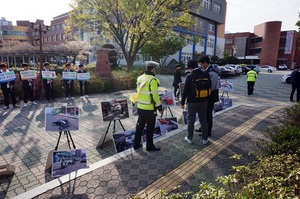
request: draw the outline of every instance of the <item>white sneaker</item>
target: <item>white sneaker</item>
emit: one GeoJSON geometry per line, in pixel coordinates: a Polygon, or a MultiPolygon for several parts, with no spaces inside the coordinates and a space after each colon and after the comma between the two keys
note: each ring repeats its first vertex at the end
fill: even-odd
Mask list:
{"type": "Polygon", "coordinates": [[[210,141],[208,140],[203,140],[203,145],[207,145],[210,141]]]}
{"type": "Polygon", "coordinates": [[[9,109],[9,106],[6,106],[2,109],[5,110],[9,109]]]}
{"type": "Polygon", "coordinates": [[[24,107],[26,108],[28,105],[28,103],[24,103],[23,106],[24,107]]]}
{"type": "Polygon", "coordinates": [[[185,137],[184,140],[190,144],[192,144],[192,140],[188,139],[188,137],[185,137]]]}
{"type": "Polygon", "coordinates": [[[71,97],[72,100],[74,100],[74,97],[71,97]]]}
{"type": "Polygon", "coordinates": [[[84,96],[79,97],[82,98],[84,98],[84,96]]]}
{"type": "Polygon", "coordinates": [[[83,96],[88,98],[90,96],[87,95],[83,96]]]}
{"type": "Polygon", "coordinates": [[[36,105],[38,104],[34,101],[32,101],[33,106],[34,105],[36,105]]]}
{"type": "Polygon", "coordinates": [[[69,100],[69,98],[67,97],[64,99],[69,100]]]}

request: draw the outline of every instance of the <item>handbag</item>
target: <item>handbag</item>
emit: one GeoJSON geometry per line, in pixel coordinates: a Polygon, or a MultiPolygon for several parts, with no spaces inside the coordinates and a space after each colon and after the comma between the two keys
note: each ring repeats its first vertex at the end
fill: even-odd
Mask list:
{"type": "Polygon", "coordinates": [[[213,111],[216,112],[223,110],[223,104],[221,100],[217,101],[219,102],[214,103],[214,106],[213,111]]]}

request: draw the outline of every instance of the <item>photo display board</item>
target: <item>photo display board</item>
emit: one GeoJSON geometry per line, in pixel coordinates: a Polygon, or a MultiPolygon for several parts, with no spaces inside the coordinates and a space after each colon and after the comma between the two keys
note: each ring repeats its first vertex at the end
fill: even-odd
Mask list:
{"type": "Polygon", "coordinates": [[[53,153],[52,164],[52,168],[51,173],[52,177],[59,177],[65,175],[83,168],[87,168],[88,167],[87,162],[87,150],[85,149],[74,149],[72,150],[54,151],[53,153]]]}
{"type": "Polygon", "coordinates": [[[79,107],[75,106],[63,106],[59,107],[49,107],[45,108],[45,130],[50,132],[55,131],[55,132],[62,131],[70,131],[79,130],[79,107]]]}
{"type": "Polygon", "coordinates": [[[103,102],[101,102],[101,106],[102,112],[103,121],[108,121],[119,120],[127,118],[129,118],[129,114],[128,105],[127,99],[123,99],[119,100],[114,100],[103,102]]]}

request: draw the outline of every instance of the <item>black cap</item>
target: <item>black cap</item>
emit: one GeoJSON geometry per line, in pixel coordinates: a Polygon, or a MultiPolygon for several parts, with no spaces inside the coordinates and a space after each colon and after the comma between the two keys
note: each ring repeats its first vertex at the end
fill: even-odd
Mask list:
{"type": "Polygon", "coordinates": [[[50,65],[49,62],[45,62],[44,61],[43,66],[49,66],[50,65]]]}

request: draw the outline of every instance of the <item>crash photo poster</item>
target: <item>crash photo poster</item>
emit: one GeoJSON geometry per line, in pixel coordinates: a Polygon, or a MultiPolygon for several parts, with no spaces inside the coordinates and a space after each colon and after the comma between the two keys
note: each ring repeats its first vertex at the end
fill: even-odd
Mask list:
{"type": "Polygon", "coordinates": [[[77,106],[62,106],[60,107],[49,107],[45,108],[45,131],[49,132],[53,132],[53,131],[57,132],[62,131],[70,131],[79,130],[79,107],[77,106]]]}

